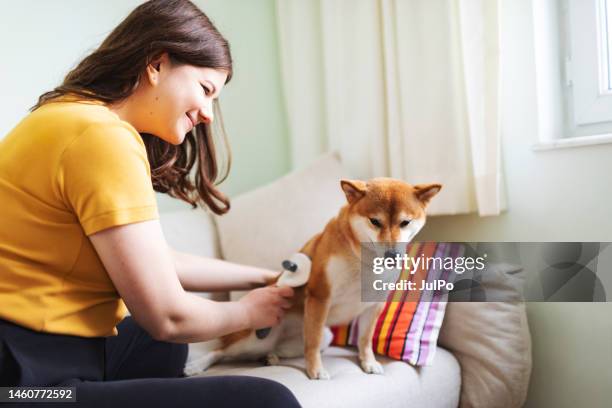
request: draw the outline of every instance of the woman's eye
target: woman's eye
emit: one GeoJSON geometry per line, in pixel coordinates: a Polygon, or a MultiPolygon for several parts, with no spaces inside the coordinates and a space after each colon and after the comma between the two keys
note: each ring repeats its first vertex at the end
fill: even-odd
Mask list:
{"type": "Polygon", "coordinates": [[[203,85],[202,86],[203,90],[204,88],[205,95],[209,95],[210,93],[210,89],[207,87],[203,85]]]}
{"type": "Polygon", "coordinates": [[[400,223],[400,228],[403,228],[407,226],[410,222],[410,220],[405,220],[400,223]]]}
{"type": "Polygon", "coordinates": [[[380,228],[381,227],[381,223],[379,222],[380,221],[374,218],[370,218],[369,221],[375,226],[380,228]]]}

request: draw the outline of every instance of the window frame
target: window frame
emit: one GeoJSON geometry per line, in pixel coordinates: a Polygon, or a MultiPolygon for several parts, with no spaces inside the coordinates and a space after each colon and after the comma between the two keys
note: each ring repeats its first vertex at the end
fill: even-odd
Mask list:
{"type": "MultiPolygon", "coordinates": [[[[575,2],[590,3],[598,8],[601,0],[532,0],[535,77],[537,106],[538,132],[537,142],[532,146],[533,150],[546,150],[570,147],[587,146],[605,143],[612,143],[612,92],[605,96],[610,102],[610,116],[608,120],[595,123],[577,124],[575,105],[580,102],[575,100],[576,87],[584,84],[584,76],[589,70],[577,71],[573,62],[580,53],[575,50],[578,43],[572,36],[576,30],[576,24],[570,15],[575,2]]],[[[602,40],[599,36],[595,41],[597,75],[593,81],[591,66],[591,91],[594,82],[598,88],[596,94],[599,98],[600,70],[599,52],[602,40]]],[[[580,111],[578,120],[583,121],[583,111],[580,111]]],[[[595,30],[598,36],[600,31],[595,30]]]]}

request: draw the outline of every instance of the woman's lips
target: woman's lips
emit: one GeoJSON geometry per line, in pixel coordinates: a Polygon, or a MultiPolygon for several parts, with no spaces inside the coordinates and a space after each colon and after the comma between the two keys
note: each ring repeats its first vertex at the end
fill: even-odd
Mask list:
{"type": "Polygon", "coordinates": [[[193,129],[196,125],[193,121],[190,116],[186,114],[187,117],[189,121],[190,127],[189,126],[189,131],[193,129]]]}

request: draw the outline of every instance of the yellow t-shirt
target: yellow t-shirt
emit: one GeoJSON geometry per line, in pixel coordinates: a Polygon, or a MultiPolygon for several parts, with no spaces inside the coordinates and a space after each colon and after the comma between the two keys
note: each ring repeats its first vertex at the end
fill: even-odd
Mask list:
{"type": "Polygon", "coordinates": [[[37,331],[92,337],[117,335],[116,324],[126,315],[126,309],[87,235],[110,227],[159,218],[145,146],[138,132],[100,102],[76,102],[65,98],[61,101],[44,105],[28,115],[0,142],[0,318],[37,331]]]}

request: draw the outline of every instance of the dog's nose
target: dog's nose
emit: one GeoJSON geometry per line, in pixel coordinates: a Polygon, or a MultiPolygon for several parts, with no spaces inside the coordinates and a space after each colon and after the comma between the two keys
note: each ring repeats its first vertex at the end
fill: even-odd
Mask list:
{"type": "Polygon", "coordinates": [[[396,258],[399,254],[400,256],[399,252],[394,249],[389,249],[384,252],[385,258],[396,258]]]}

